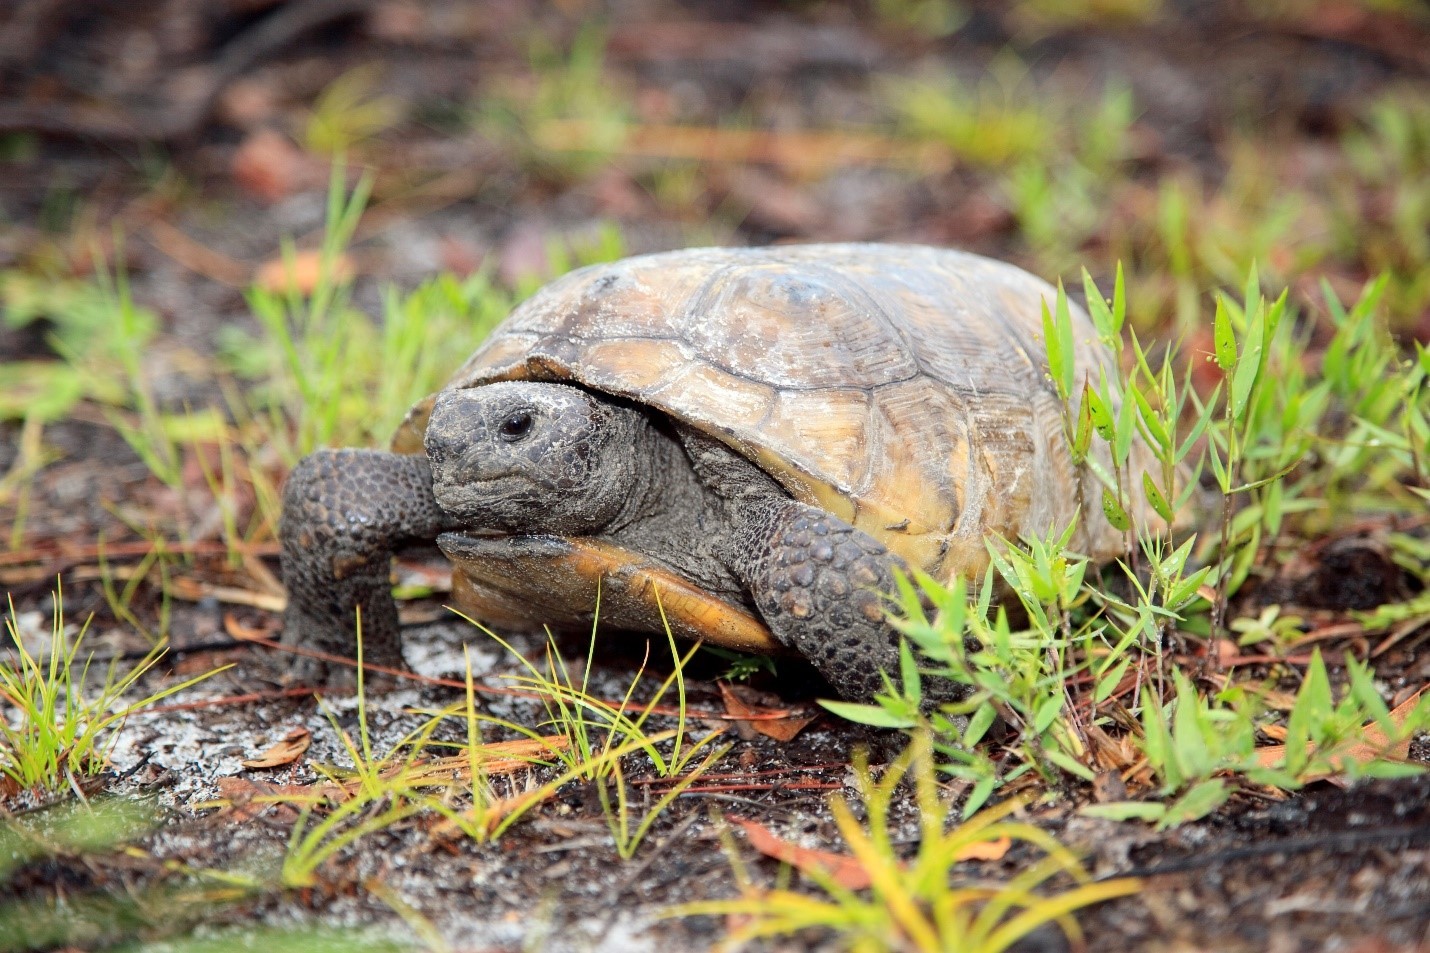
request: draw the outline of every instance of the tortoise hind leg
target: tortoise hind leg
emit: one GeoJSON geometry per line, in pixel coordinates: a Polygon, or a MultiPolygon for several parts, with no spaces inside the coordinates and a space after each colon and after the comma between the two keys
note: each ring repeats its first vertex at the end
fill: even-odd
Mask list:
{"type": "MultiPolygon", "coordinates": [[[[390,560],[395,548],[415,542],[434,540],[441,531],[454,528],[433,497],[429,464],[424,456],[353,450],[321,450],[302,459],[285,482],[281,525],[282,575],[290,597],[284,616],[283,644],[346,657],[355,655],[355,614],[361,609],[365,661],[397,668],[403,664],[396,606],[391,594],[390,560]]],[[[292,676],[302,681],[342,678],[343,674],[318,659],[303,657],[295,662],[292,676]]]]}

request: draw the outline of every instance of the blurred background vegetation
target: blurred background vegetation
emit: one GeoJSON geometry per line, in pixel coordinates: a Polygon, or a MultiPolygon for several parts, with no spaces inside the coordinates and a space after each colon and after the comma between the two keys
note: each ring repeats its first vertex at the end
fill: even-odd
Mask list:
{"type": "Polygon", "coordinates": [[[1213,287],[1236,286],[1254,259],[1267,283],[1315,303],[1322,276],[1346,299],[1372,274],[1391,272],[1388,307],[1398,331],[1430,337],[1430,14],[1416,0],[1281,0],[1254,4],[1157,0],[868,0],[864,2],[476,2],[449,0],[16,0],[0,33],[1,263],[10,325],[43,307],[25,278],[83,276],[116,255],[115,232],[136,236],[122,248],[142,300],[193,345],[213,344],[212,321],[242,320],[241,289],[275,253],[279,234],[312,244],[333,157],[372,177],[372,205],[355,231],[354,266],[360,281],[410,283],[439,269],[464,274],[485,265],[510,289],[551,271],[551,247],[618,229],[629,252],[705,243],[849,240],[916,241],[956,245],[1011,259],[1051,279],[1086,266],[1101,280],[1122,260],[1139,326],[1172,320],[1189,332],[1213,287]]]}

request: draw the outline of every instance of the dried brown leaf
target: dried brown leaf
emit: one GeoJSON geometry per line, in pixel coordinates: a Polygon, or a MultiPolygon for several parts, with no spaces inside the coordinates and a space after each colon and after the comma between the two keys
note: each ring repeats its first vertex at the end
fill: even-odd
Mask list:
{"type": "Polygon", "coordinates": [[[232,776],[219,778],[217,784],[219,795],[220,816],[241,822],[255,819],[271,807],[276,817],[283,820],[294,820],[301,814],[298,805],[314,804],[336,793],[345,797],[345,792],[337,791],[329,785],[281,785],[232,776]]]}
{"type": "MultiPolygon", "coordinates": [[[[323,257],[321,251],[309,249],[296,252],[291,258],[280,258],[271,260],[261,265],[254,277],[255,284],[264,290],[279,294],[294,292],[304,295],[311,295],[324,277],[323,257]]],[[[340,252],[332,261],[327,276],[331,281],[342,281],[350,279],[355,273],[355,266],[350,256],[340,252]]]]}
{"type": "Polygon", "coordinates": [[[310,729],[299,727],[292,730],[281,740],[272,746],[256,759],[243,760],[243,766],[249,768],[268,768],[285,766],[296,762],[309,748],[312,738],[310,729]]]}
{"type": "Polygon", "coordinates": [[[956,860],[963,861],[975,860],[988,861],[995,861],[1003,858],[1011,846],[1011,837],[1006,836],[988,841],[976,841],[965,846],[954,855],[956,860]]]}
{"type": "MultiPolygon", "coordinates": [[[[752,846],[761,853],[804,871],[819,870],[831,875],[841,886],[851,890],[865,889],[871,882],[870,875],[861,862],[853,856],[803,847],[784,840],[757,822],[731,815],[731,820],[743,829],[752,846]]],[[[965,846],[954,855],[954,859],[960,861],[995,861],[1003,858],[1012,845],[1011,837],[1005,836],[992,840],[976,841],[965,846]]]]}
{"type": "MultiPolygon", "coordinates": [[[[1377,722],[1371,721],[1361,728],[1363,740],[1347,747],[1343,753],[1345,757],[1360,764],[1368,764],[1378,759],[1403,760],[1409,756],[1410,739],[1405,739],[1394,745],[1390,744],[1389,738],[1377,722]]],[[[1390,720],[1397,726],[1403,725],[1406,719],[1415,708],[1421,696],[1430,686],[1426,685],[1418,690],[1390,711],[1390,720]]],[[[1257,749],[1257,761],[1264,767],[1270,767],[1284,760],[1286,750],[1284,745],[1263,746],[1257,749]]],[[[1323,773],[1305,780],[1329,780],[1336,783],[1340,775],[1335,773],[1323,773]]]]}
{"type": "Polygon", "coordinates": [[[751,697],[753,693],[750,689],[721,682],[719,685],[726,709],[727,714],[736,720],[744,735],[751,731],[757,732],[782,742],[791,741],[810,723],[818,716],[818,712],[807,709],[773,708],[759,704],[751,697]],[[785,717],[772,718],[768,716],[785,714],[785,717]]]}
{"type": "Polygon", "coordinates": [[[260,641],[268,639],[276,630],[248,626],[243,623],[231,612],[225,612],[223,619],[224,631],[233,638],[240,641],[260,641]]]}
{"type": "Polygon", "coordinates": [[[325,177],[320,163],[279,132],[264,127],[248,135],[235,152],[232,161],[231,174],[239,186],[265,202],[274,203],[319,184],[325,177]]]}
{"type": "Polygon", "coordinates": [[[757,822],[732,816],[730,820],[739,825],[744,831],[751,845],[761,853],[804,871],[821,871],[829,875],[844,888],[854,890],[867,888],[871,882],[870,875],[862,864],[852,856],[804,847],[785,841],[757,822]]]}

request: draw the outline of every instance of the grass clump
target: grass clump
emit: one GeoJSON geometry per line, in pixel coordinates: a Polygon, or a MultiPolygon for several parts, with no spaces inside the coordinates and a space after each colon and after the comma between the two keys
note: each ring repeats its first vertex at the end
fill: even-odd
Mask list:
{"type": "MultiPolygon", "coordinates": [[[[361,630],[358,626],[357,741],[341,728],[330,710],[327,718],[352,763],[347,768],[316,766],[326,783],[313,784],[311,792],[281,794],[266,800],[302,805],[303,811],[292,830],[276,882],[286,888],[307,888],[319,883],[318,869],[362,839],[393,828],[423,813],[442,815],[464,834],[480,842],[497,836],[545,797],[535,795],[503,801],[496,796],[484,766],[497,755],[482,742],[468,661],[465,706],[430,717],[380,755],[375,755],[367,711],[361,630]],[[466,722],[466,743],[458,757],[432,758],[428,749],[436,746],[432,735],[446,716],[457,712],[466,722]]],[[[541,751],[522,763],[542,764],[541,751]]]]}
{"type": "Polygon", "coordinates": [[[439,837],[465,837],[482,844],[497,839],[530,812],[570,783],[595,785],[618,857],[630,860],[663,811],[730,749],[713,745],[719,730],[688,742],[683,670],[695,648],[682,657],[669,637],[674,667],[646,703],[633,702],[645,670],[638,672],[617,702],[602,699],[588,690],[595,640],[578,683],[553,641],[548,643],[545,672],[491,632],[526,667],[528,674],[514,678],[516,693],[538,704],[547,716],[533,727],[480,712],[468,659],[463,701],[428,714],[418,726],[381,754],[375,752],[368,721],[360,636],[356,740],[328,716],[351,764],[347,767],[316,766],[323,779],[306,791],[260,796],[259,802],[301,805],[276,882],[286,888],[304,888],[318,884],[320,868],[361,840],[426,815],[439,837]],[[628,774],[636,758],[643,759],[657,778],[670,780],[669,787],[651,804],[638,812],[628,774]],[[463,731],[461,741],[440,740],[438,728],[454,719],[463,731]],[[675,719],[673,728],[651,730],[649,720],[667,712],[675,719]],[[674,685],[678,702],[672,711],[662,705],[674,685]],[[502,741],[485,740],[493,729],[513,738],[502,741]]]}
{"type": "MultiPolygon", "coordinates": [[[[1392,328],[1411,330],[1430,304],[1430,239],[1424,226],[1430,211],[1430,113],[1417,91],[1390,90],[1361,105],[1337,135],[1335,155],[1323,165],[1300,162],[1293,142],[1272,137],[1261,127],[1231,133],[1219,146],[1212,172],[1190,166],[1148,177],[1142,159],[1160,153],[1130,89],[1116,83],[1071,93],[1057,75],[1035,78],[1019,61],[1005,56],[990,63],[976,83],[951,75],[887,79],[873,91],[900,134],[945,148],[965,170],[951,188],[964,191],[970,172],[1016,221],[1018,245],[1038,273],[1072,277],[1081,264],[1109,276],[1118,262],[1125,262],[1135,304],[1134,324],[1145,330],[1173,320],[1173,334],[1186,334],[1197,328],[1211,288],[1238,286],[1254,261],[1272,282],[1293,288],[1298,306],[1316,307],[1316,280],[1332,276],[1341,292],[1360,276],[1385,274],[1387,283],[1383,308],[1392,328]]],[[[1019,14],[1033,12],[1038,4],[1021,4],[1019,14]]]]}
{"type": "Polygon", "coordinates": [[[157,825],[158,815],[152,803],[122,798],[104,798],[85,803],[68,803],[34,814],[7,817],[0,826],[0,883],[5,882],[19,867],[46,857],[82,855],[112,849],[151,830],[157,825]]]}
{"type": "Polygon", "coordinates": [[[21,328],[43,320],[50,322],[49,344],[68,361],[37,360],[0,362],[0,419],[19,420],[35,417],[46,423],[66,418],[83,398],[110,404],[122,399],[119,368],[120,354],[131,345],[144,347],[158,331],[157,317],[146,309],[130,312],[135,320],[125,325],[115,320],[115,302],[102,283],[42,276],[16,269],[0,273],[0,300],[3,304],[3,322],[7,328],[21,328]]]}
{"type": "Polygon", "coordinates": [[[990,69],[986,78],[973,85],[951,76],[928,79],[893,78],[886,80],[881,94],[902,131],[911,137],[935,141],[945,145],[957,158],[979,167],[1005,168],[1021,160],[1044,155],[1059,146],[1054,136],[1057,125],[1048,121],[1050,117],[1032,90],[1025,66],[1014,58],[1002,59],[990,69]]]}
{"type": "Polygon", "coordinates": [[[171,860],[145,877],[134,862],[147,856],[135,843],[159,828],[163,816],[152,801],[107,796],[61,804],[0,819],[0,893],[4,893],[24,869],[75,870],[64,882],[70,885],[54,897],[0,899],[0,953],[19,953],[60,948],[117,951],[213,951],[265,949],[272,951],[360,950],[395,951],[415,947],[368,933],[330,928],[213,927],[224,922],[235,924],[245,916],[239,904],[253,895],[237,876],[215,871],[195,871],[171,860]],[[116,874],[123,879],[124,889],[104,889],[95,885],[116,874]],[[202,924],[210,928],[203,936],[191,932],[202,924]]]}
{"type": "MultiPolygon", "coordinates": [[[[175,364],[217,389],[200,408],[157,399],[147,356],[160,329],[157,315],[133,302],[124,270],[101,267],[96,280],[40,280],[19,270],[0,273],[4,322],[16,327],[47,319],[54,327],[51,343],[61,360],[0,363],[0,400],[0,419],[24,421],[23,457],[0,480],[0,504],[28,499],[30,483],[49,458],[43,443],[44,427],[71,414],[83,402],[95,403],[143,463],[172,493],[175,528],[140,530],[162,548],[161,532],[187,539],[217,530],[229,548],[230,564],[238,567],[250,546],[274,538],[281,508],[278,486],[283,472],[318,447],[383,445],[416,401],[438,390],[503,317],[550,278],[580,266],[622,258],[626,246],[619,230],[607,225],[589,236],[549,241],[546,273],[519,275],[508,288],[482,270],[462,279],[442,274],[409,291],[384,290],[380,320],[353,305],[354,270],[347,255],[367,206],[373,179],[363,175],[351,189],[340,153],[330,178],[324,235],[320,247],[305,253],[284,241],[281,251],[286,281],[253,284],[246,295],[259,331],[229,325],[221,329],[214,359],[186,353],[175,364]]],[[[360,75],[336,83],[340,103],[363,93],[371,79],[360,75]]],[[[24,521],[22,508],[8,542],[18,547],[24,521]]],[[[359,133],[329,130],[325,135],[342,139],[359,133]]]]}
{"type": "Polygon", "coordinates": [[[804,870],[814,892],[759,886],[731,849],[740,896],[732,899],[698,902],[675,907],[673,915],[723,915],[737,918],[720,949],[733,949],[758,938],[797,936],[815,929],[832,935],[839,947],[867,951],[917,950],[944,953],[994,953],[1007,949],[1047,924],[1056,924],[1073,940],[1082,936],[1071,913],[1095,903],[1136,892],[1141,884],[1131,879],[1094,882],[1065,848],[1035,825],[1010,819],[1021,805],[1015,799],[958,824],[956,803],[938,784],[932,746],[926,733],[918,732],[907,750],[876,776],[861,755],[854,764],[858,807],[837,796],[829,804],[839,832],[871,882],[867,892],[848,889],[836,876],[814,865],[804,870]],[[958,864],[970,858],[996,856],[1015,840],[1042,852],[1044,857],[1010,880],[998,881],[961,873],[958,864]],[[918,844],[909,858],[899,849],[900,826],[894,821],[901,783],[912,787],[917,806],[918,844]],[[1055,878],[1072,880],[1072,887],[1046,889],[1055,878]]]}
{"type": "Polygon", "coordinates": [[[215,675],[223,668],[165,687],[136,701],[123,701],[141,678],[158,664],[165,651],[158,646],[130,669],[121,669],[118,661],[111,662],[97,691],[88,686],[91,658],[79,655],[89,623],[71,637],[65,622],[62,596],[58,588],[53,595],[53,609],[48,651],[36,654],[27,646],[12,602],[5,625],[11,645],[8,652],[0,655],[0,773],[21,790],[55,791],[101,772],[107,765],[107,754],[129,715],[215,675]]]}
{"type": "MultiPolygon", "coordinates": [[[[316,279],[307,291],[291,281],[284,288],[253,287],[248,302],[263,331],[259,337],[231,329],[220,342],[223,361],[232,372],[256,383],[239,410],[260,424],[259,434],[276,445],[286,465],[321,446],[370,445],[386,440],[415,401],[440,388],[455,367],[508,311],[513,301],[481,272],[464,280],[441,276],[404,295],[391,288],[385,293],[383,320],[379,325],[351,304],[353,276],[343,259],[366,205],[371,180],[365,178],[348,194],[339,165],[332,178],[328,194],[327,228],[316,258],[316,279]]],[[[286,243],[282,252],[290,271],[297,268],[297,253],[286,243]]]]}
{"type": "Polygon", "coordinates": [[[714,746],[722,730],[711,731],[698,739],[687,739],[684,668],[699,649],[698,643],[681,656],[668,627],[665,633],[673,662],[671,673],[658,685],[648,702],[633,701],[646,669],[643,663],[618,701],[605,700],[589,692],[589,680],[596,649],[596,626],[594,622],[586,659],[578,682],[553,640],[548,639],[544,672],[492,632],[488,633],[524,664],[527,674],[511,678],[514,684],[540,701],[545,717],[535,729],[517,728],[532,738],[542,729],[551,729],[566,742],[553,752],[567,770],[563,776],[593,784],[618,853],[624,860],[632,857],[658,817],[682,793],[730,750],[730,745],[714,746]],[[634,791],[627,779],[627,755],[641,756],[654,778],[669,780],[671,784],[639,818],[635,817],[634,791]],[[653,717],[664,711],[675,719],[675,727],[654,732],[648,727],[653,717]],[[677,705],[672,713],[663,704],[673,686],[677,705]]]}
{"type": "Polygon", "coordinates": [[[1023,238],[1046,266],[1057,272],[1074,266],[1084,245],[1105,228],[1113,185],[1126,175],[1126,165],[1133,151],[1131,131],[1137,110],[1130,90],[1116,83],[1072,97],[1051,84],[1035,80],[1023,62],[1006,54],[993,62],[979,82],[969,82],[953,76],[884,79],[875,91],[903,136],[946,147],[956,161],[998,179],[995,191],[1018,224],[1023,238]]]}
{"type": "Polygon", "coordinates": [[[541,34],[533,34],[529,42],[529,76],[509,79],[478,103],[474,111],[474,126],[486,137],[510,150],[521,167],[546,180],[568,183],[582,179],[606,164],[625,139],[630,116],[627,100],[615,91],[605,69],[606,32],[598,24],[587,24],[565,48],[541,34]]]}
{"type": "Polygon", "coordinates": [[[965,24],[969,16],[968,12],[958,0],[873,0],[872,13],[882,26],[909,31],[928,38],[939,38],[951,35],[965,24]]]}
{"type": "MultiPolygon", "coordinates": [[[[577,267],[623,257],[625,244],[619,231],[609,226],[589,240],[551,241],[547,250],[551,275],[522,275],[511,289],[497,284],[485,270],[461,279],[442,274],[405,293],[389,286],[384,293],[381,321],[374,321],[351,303],[353,276],[343,261],[366,206],[371,181],[365,177],[348,193],[340,162],[329,185],[326,230],[316,258],[316,280],[308,291],[291,282],[282,289],[251,287],[248,300],[262,332],[257,336],[232,328],[220,340],[220,364],[250,385],[246,392],[229,400],[229,411],[237,419],[245,473],[251,475],[263,517],[254,531],[271,535],[279,516],[276,490],[252,464],[276,452],[285,468],[319,447],[383,445],[417,401],[439,390],[460,364],[520,300],[535,292],[546,279],[577,267]]],[[[284,261],[296,268],[296,251],[285,243],[284,261]]]]}
{"type": "Polygon", "coordinates": [[[399,98],[381,93],[383,76],[379,70],[370,66],[361,66],[348,71],[330,83],[316,99],[306,125],[304,140],[310,153],[341,159],[373,138],[389,130],[401,121],[406,108],[399,98]]]}
{"type": "Polygon", "coordinates": [[[264,432],[285,436],[295,430],[292,440],[281,448],[286,462],[322,446],[379,444],[389,438],[409,408],[421,398],[440,389],[455,367],[510,310],[512,297],[494,287],[483,272],[462,280],[443,275],[404,295],[392,289],[386,293],[381,327],[345,304],[340,317],[258,290],[250,298],[267,332],[259,342],[233,337],[226,343],[226,357],[241,374],[258,382],[252,412],[265,418],[264,432]],[[431,347],[433,339],[444,342],[441,348],[431,347]]]}

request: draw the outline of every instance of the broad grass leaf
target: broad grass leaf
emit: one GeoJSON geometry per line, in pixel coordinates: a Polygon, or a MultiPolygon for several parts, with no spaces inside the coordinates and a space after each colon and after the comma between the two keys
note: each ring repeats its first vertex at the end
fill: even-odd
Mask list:
{"type": "Polygon", "coordinates": [[[1224,779],[1214,778],[1199,782],[1170,804],[1158,824],[1159,829],[1164,829],[1201,818],[1215,810],[1227,801],[1233,791],[1224,779]]]}

